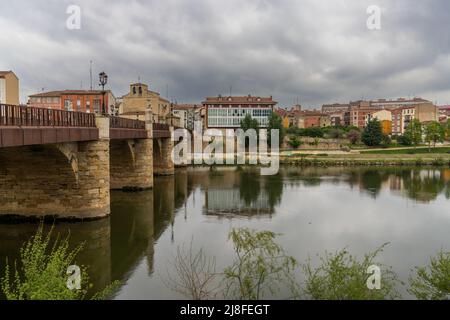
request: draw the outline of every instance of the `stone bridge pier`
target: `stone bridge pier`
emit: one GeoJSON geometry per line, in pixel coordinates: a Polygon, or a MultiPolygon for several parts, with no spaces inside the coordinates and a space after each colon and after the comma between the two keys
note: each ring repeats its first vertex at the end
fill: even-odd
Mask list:
{"type": "MultiPolygon", "coordinates": [[[[60,218],[92,219],[104,217],[110,214],[110,189],[141,190],[153,188],[153,174],[170,175],[174,174],[174,167],[171,157],[172,148],[171,133],[168,126],[156,125],[157,133],[153,136],[155,124],[151,123],[151,114],[145,123],[130,119],[98,116],[91,115],[89,125],[81,126],[74,125],[66,127],[51,125],[26,127],[22,125],[5,127],[0,126],[0,215],[35,217],[52,216],[60,218]]],[[[86,115],[76,115],[82,117],[86,115]]]]}
{"type": "MultiPolygon", "coordinates": [[[[145,128],[145,136],[138,139],[110,139],[110,165],[111,189],[134,190],[143,190],[153,188],[153,151],[152,128],[152,124],[146,121],[145,128]]],[[[116,134],[110,130],[111,133],[114,137],[116,134]]]]}
{"type": "Polygon", "coordinates": [[[31,217],[54,216],[62,218],[90,218],[107,216],[110,212],[109,140],[100,139],[96,141],[73,142],[58,144],[0,148],[0,215],[27,216],[31,217]]]}

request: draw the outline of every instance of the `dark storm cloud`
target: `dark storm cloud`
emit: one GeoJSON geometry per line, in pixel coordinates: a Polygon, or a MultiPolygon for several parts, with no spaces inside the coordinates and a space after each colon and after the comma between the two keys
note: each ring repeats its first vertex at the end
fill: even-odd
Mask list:
{"type": "Polygon", "coordinates": [[[205,96],[228,93],[231,85],[234,94],[272,95],[282,105],[290,105],[298,96],[304,106],[319,106],[323,103],[368,98],[408,96],[415,94],[444,103],[450,101],[450,48],[448,26],[450,19],[450,5],[448,1],[329,0],[243,1],[170,0],[166,1],[55,1],[0,1],[0,40],[3,48],[0,54],[0,69],[14,69],[21,79],[22,99],[43,87],[47,90],[89,86],[89,61],[94,60],[94,74],[104,70],[110,75],[110,85],[117,97],[127,93],[129,83],[139,78],[164,95],[168,86],[170,98],[182,102],[200,102],[205,96]],[[69,4],[79,5],[82,11],[81,30],[68,30],[65,25],[67,17],[66,9],[69,4]],[[381,30],[373,31],[366,29],[367,7],[374,4],[382,9],[381,30]]]}

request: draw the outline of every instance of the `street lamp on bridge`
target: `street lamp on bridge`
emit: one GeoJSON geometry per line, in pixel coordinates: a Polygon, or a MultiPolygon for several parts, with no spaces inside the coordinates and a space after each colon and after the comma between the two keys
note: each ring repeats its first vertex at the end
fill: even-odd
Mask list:
{"type": "Polygon", "coordinates": [[[105,72],[101,72],[100,74],[99,72],[99,85],[102,86],[102,97],[103,95],[102,102],[102,113],[103,115],[106,114],[105,101],[105,92],[104,88],[107,83],[108,76],[107,75],[105,72]]]}

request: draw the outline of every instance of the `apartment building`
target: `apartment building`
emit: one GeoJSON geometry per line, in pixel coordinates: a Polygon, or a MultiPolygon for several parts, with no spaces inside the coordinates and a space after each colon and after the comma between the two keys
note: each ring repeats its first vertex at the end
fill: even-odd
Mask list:
{"type": "Polygon", "coordinates": [[[390,110],[399,108],[403,107],[407,107],[417,105],[428,103],[432,103],[430,101],[417,97],[418,98],[409,99],[403,98],[399,98],[395,100],[379,99],[370,101],[371,106],[377,107],[381,109],[386,109],[390,110]]]}
{"type": "Polygon", "coordinates": [[[413,119],[418,119],[421,123],[431,121],[438,121],[438,113],[439,115],[438,108],[430,102],[418,104],[405,106],[392,110],[392,134],[397,135],[403,135],[406,129],[413,119]]]}
{"type": "Polygon", "coordinates": [[[201,103],[206,109],[206,120],[208,128],[239,128],[241,122],[247,114],[258,121],[260,127],[267,127],[269,115],[272,113],[277,102],[273,100],[272,96],[268,97],[250,96],[223,96],[219,95],[216,97],[208,97],[201,103]]]}
{"type": "Polygon", "coordinates": [[[52,91],[35,94],[28,97],[28,105],[33,107],[46,108],[50,109],[72,111],[102,114],[113,114],[116,106],[116,100],[113,94],[110,90],[100,91],[102,90],[62,90],[60,91],[52,91]]]}
{"type": "Polygon", "coordinates": [[[172,114],[180,118],[180,126],[189,130],[193,130],[194,128],[195,121],[203,121],[202,112],[204,109],[202,105],[196,104],[176,104],[172,105],[172,114]]]}
{"type": "Polygon", "coordinates": [[[0,71],[0,104],[19,105],[19,80],[15,73],[11,71],[0,71]]]}

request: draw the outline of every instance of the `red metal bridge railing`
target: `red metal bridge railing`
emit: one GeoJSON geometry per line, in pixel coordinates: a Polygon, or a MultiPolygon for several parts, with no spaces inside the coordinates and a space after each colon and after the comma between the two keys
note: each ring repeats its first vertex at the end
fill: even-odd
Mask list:
{"type": "Polygon", "coordinates": [[[145,130],[145,122],[143,121],[132,119],[125,118],[114,116],[109,116],[110,120],[110,128],[119,129],[136,129],[145,130]]]}
{"type": "Polygon", "coordinates": [[[95,118],[95,114],[62,110],[58,110],[25,106],[0,104],[0,126],[34,126],[57,127],[96,127],[95,118]]]}

